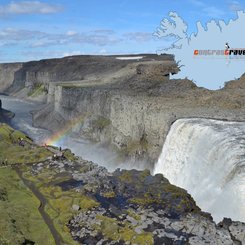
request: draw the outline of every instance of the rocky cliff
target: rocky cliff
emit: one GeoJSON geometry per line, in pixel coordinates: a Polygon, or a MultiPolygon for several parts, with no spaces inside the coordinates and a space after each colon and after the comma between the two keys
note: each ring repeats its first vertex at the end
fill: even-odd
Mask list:
{"type": "Polygon", "coordinates": [[[179,80],[169,80],[170,73],[177,73],[179,69],[172,56],[164,55],[142,55],[140,56],[78,56],[59,59],[25,63],[17,73],[22,80],[15,78],[12,85],[7,91],[11,93],[18,91],[17,95],[23,95],[31,100],[43,95],[42,100],[46,102],[46,106],[41,110],[33,114],[34,124],[40,127],[47,128],[53,131],[59,130],[72,121],[76,122],[75,130],[77,135],[113,145],[122,155],[139,160],[147,160],[152,163],[158,158],[166,136],[172,123],[179,118],[194,117],[201,117],[232,120],[245,120],[245,106],[244,91],[245,76],[243,76],[238,80],[227,83],[224,89],[217,91],[210,91],[203,88],[199,88],[191,81],[187,79],[179,80]]]}
{"type": "Polygon", "coordinates": [[[2,102],[0,98],[0,123],[6,122],[10,122],[11,120],[15,115],[14,113],[9,111],[2,108],[2,102]]]}
{"type": "Polygon", "coordinates": [[[17,74],[19,69],[21,69],[22,65],[21,63],[12,63],[8,64],[0,64],[0,92],[2,92],[6,91],[9,87],[13,85],[13,81],[16,79],[17,81],[18,74],[17,74]]]}

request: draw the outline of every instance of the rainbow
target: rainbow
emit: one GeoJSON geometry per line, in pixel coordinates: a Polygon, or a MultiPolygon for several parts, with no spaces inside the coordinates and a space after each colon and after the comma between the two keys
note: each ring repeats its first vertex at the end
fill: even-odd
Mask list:
{"type": "Polygon", "coordinates": [[[51,135],[52,136],[44,140],[44,145],[52,145],[57,146],[61,145],[59,144],[70,132],[71,134],[72,129],[75,127],[84,120],[84,117],[80,116],[76,118],[71,120],[64,125],[66,126],[63,127],[58,131],[51,135]]]}

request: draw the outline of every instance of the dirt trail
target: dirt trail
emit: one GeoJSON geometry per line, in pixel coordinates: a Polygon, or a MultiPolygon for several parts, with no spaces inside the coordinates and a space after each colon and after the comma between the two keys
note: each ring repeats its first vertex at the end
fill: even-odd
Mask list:
{"type": "Polygon", "coordinates": [[[45,211],[45,207],[47,203],[47,201],[46,199],[35,186],[34,184],[24,178],[23,179],[22,172],[16,165],[14,168],[20,178],[23,182],[32,192],[38,199],[40,201],[40,205],[38,209],[44,221],[47,225],[48,226],[53,237],[56,245],[64,245],[65,243],[60,235],[54,226],[53,222],[49,216],[45,211]]]}

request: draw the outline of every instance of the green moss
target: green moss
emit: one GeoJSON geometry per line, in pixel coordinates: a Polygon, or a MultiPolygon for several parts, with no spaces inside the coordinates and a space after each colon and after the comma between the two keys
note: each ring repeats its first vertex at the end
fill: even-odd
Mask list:
{"type": "Polygon", "coordinates": [[[28,147],[24,147],[17,145],[10,144],[5,142],[0,142],[0,160],[8,159],[7,160],[8,164],[14,164],[33,163],[43,161],[45,161],[48,157],[52,156],[52,153],[44,148],[38,147],[31,149],[28,147]]]}
{"type": "Polygon", "coordinates": [[[0,163],[1,163],[6,160],[8,164],[25,163],[32,163],[42,161],[46,161],[47,157],[52,156],[52,153],[46,149],[42,147],[37,146],[33,144],[31,139],[27,136],[21,132],[13,129],[7,125],[5,124],[0,124],[0,163]],[[24,146],[19,146],[20,138],[23,138],[24,144],[24,146]]]}
{"type": "Polygon", "coordinates": [[[5,124],[0,124],[0,140],[3,141],[11,142],[11,140],[10,136],[12,132],[11,128],[7,125],[5,124]]]}
{"type": "Polygon", "coordinates": [[[40,83],[38,83],[34,85],[34,88],[29,91],[27,95],[30,97],[35,97],[45,94],[49,93],[48,92],[44,84],[40,83]]]}
{"type": "Polygon", "coordinates": [[[160,205],[164,205],[165,203],[164,201],[156,197],[153,197],[149,194],[144,194],[144,196],[143,197],[139,197],[131,198],[129,201],[132,203],[142,206],[146,206],[159,204],[160,205]]]}
{"type": "Polygon", "coordinates": [[[69,195],[62,195],[62,191],[60,187],[47,187],[45,188],[40,188],[41,193],[49,200],[47,206],[46,204],[45,210],[50,217],[53,221],[53,223],[56,229],[60,234],[65,242],[72,245],[79,244],[73,240],[70,234],[69,230],[67,226],[68,222],[71,218],[73,214],[72,209],[71,209],[73,201],[73,197],[69,195]]]}
{"type": "Polygon", "coordinates": [[[169,184],[167,185],[166,185],[163,187],[164,191],[168,192],[166,193],[172,193],[170,194],[176,198],[185,198],[187,196],[187,192],[184,190],[176,186],[169,184]]]}
{"type": "Polygon", "coordinates": [[[100,206],[100,204],[91,198],[87,197],[89,196],[82,195],[84,196],[79,196],[75,203],[73,204],[78,204],[81,208],[83,210],[89,210],[100,206]]]}
{"type": "Polygon", "coordinates": [[[0,124],[0,139],[3,141],[10,143],[18,143],[20,138],[23,138],[23,140],[29,143],[33,142],[32,141],[30,138],[23,133],[19,131],[15,130],[6,124],[0,124]]]}
{"type": "Polygon", "coordinates": [[[175,201],[175,205],[172,205],[172,208],[180,212],[188,211],[195,212],[199,212],[200,210],[196,205],[194,200],[192,198],[185,190],[170,184],[163,186],[164,191],[165,191],[171,195],[172,199],[176,200],[175,201]]]}
{"type": "Polygon", "coordinates": [[[44,196],[49,200],[48,204],[45,208],[48,214],[54,222],[54,225],[59,233],[61,234],[63,239],[69,244],[78,244],[72,238],[69,230],[67,226],[69,221],[75,213],[72,209],[72,205],[77,205],[82,209],[80,210],[86,211],[94,208],[99,206],[99,203],[87,196],[81,194],[83,193],[78,193],[73,190],[68,191],[64,191],[58,186],[53,186],[49,185],[49,186],[42,187],[39,189],[44,196]]]}
{"type": "Polygon", "coordinates": [[[122,171],[122,172],[119,177],[120,180],[127,183],[132,183],[130,182],[135,181],[133,179],[130,171],[122,171]]]}
{"type": "Polygon", "coordinates": [[[142,182],[146,177],[151,175],[150,170],[146,170],[148,169],[141,171],[139,174],[139,178],[142,182]]]}
{"type": "Polygon", "coordinates": [[[108,192],[103,193],[103,196],[106,198],[113,198],[117,195],[112,191],[108,192]]]}
{"type": "MultiPolygon", "coordinates": [[[[23,244],[24,238],[35,241],[38,244],[43,244],[44,238],[47,245],[55,243],[49,241],[49,236],[45,234],[45,229],[41,227],[38,222],[44,222],[41,218],[37,218],[32,206],[34,201],[37,213],[40,215],[38,211],[39,203],[33,194],[29,191],[29,199],[24,194],[22,189],[16,184],[11,187],[11,191],[6,191],[6,187],[1,181],[8,183],[8,177],[13,183],[18,176],[8,176],[5,180],[0,174],[0,213],[1,217],[0,222],[0,238],[3,243],[10,241],[9,244],[23,244]],[[2,212],[7,209],[1,206],[2,203],[7,203],[15,209],[8,213],[2,212]],[[28,222],[29,219],[34,220],[31,228],[28,222]],[[12,215],[14,215],[16,222],[12,222],[12,215]],[[29,237],[29,233],[36,234],[29,237]],[[43,234],[39,230],[44,230],[43,234]],[[28,228],[30,232],[27,234],[28,228]],[[41,242],[38,243],[40,237],[41,242]],[[16,234],[11,236],[11,234],[16,234]]],[[[31,181],[40,192],[47,200],[47,204],[45,210],[52,220],[56,229],[60,234],[65,242],[72,245],[78,244],[72,237],[68,228],[67,224],[74,214],[72,207],[73,204],[79,205],[82,210],[86,211],[101,205],[88,196],[78,193],[73,190],[63,191],[57,184],[71,178],[70,174],[59,174],[55,168],[43,168],[38,175],[32,175],[32,165],[23,164],[18,167],[23,173],[23,177],[29,181],[31,181]]],[[[7,158],[9,164],[16,163],[34,163],[45,160],[49,156],[54,154],[45,148],[34,145],[30,139],[20,132],[14,130],[9,126],[0,124],[0,161],[7,158]],[[19,145],[19,138],[23,138],[25,142],[25,147],[19,145]]],[[[69,150],[65,150],[64,155],[71,160],[75,159],[73,155],[69,150]]],[[[0,168],[0,172],[8,168],[0,168]]],[[[23,188],[25,187],[22,182],[23,188]]]]}
{"type": "Polygon", "coordinates": [[[137,234],[134,230],[134,229],[130,224],[126,222],[122,224],[122,223],[115,220],[115,219],[104,216],[97,216],[97,219],[101,221],[101,225],[99,226],[95,226],[97,231],[102,233],[107,239],[111,239],[115,241],[120,241],[130,242],[130,244],[136,244],[149,245],[153,244],[153,238],[152,233],[146,232],[141,233],[143,234],[137,234]]]}
{"type": "Polygon", "coordinates": [[[37,244],[43,244],[44,239],[46,244],[54,244],[53,238],[47,226],[43,220],[38,210],[40,204],[39,202],[29,189],[26,188],[23,183],[19,178],[15,171],[9,168],[0,168],[0,184],[1,188],[4,188],[7,194],[7,201],[0,200],[0,244],[22,244],[25,238],[26,239],[33,241],[37,244]]]}
{"type": "Polygon", "coordinates": [[[75,161],[76,159],[75,155],[72,153],[70,149],[65,149],[63,152],[64,157],[69,160],[71,161],[75,161]]]}
{"type": "Polygon", "coordinates": [[[136,221],[140,221],[141,219],[140,215],[136,214],[133,209],[128,209],[127,211],[128,215],[136,220],[136,221]]]}
{"type": "Polygon", "coordinates": [[[140,172],[135,175],[136,174],[132,171],[122,170],[119,176],[119,179],[123,182],[129,183],[136,182],[139,184],[141,184],[147,176],[150,176],[150,172],[149,170],[145,170],[140,172]],[[137,177],[137,182],[136,180],[137,177]]]}
{"type": "Polygon", "coordinates": [[[18,143],[19,139],[21,138],[25,139],[23,140],[30,143],[32,143],[32,140],[27,136],[23,133],[19,131],[15,130],[14,130],[11,135],[11,138],[13,142],[18,143]]]}
{"type": "Polygon", "coordinates": [[[97,119],[93,120],[92,125],[94,126],[92,127],[101,131],[112,123],[111,122],[109,119],[105,118],[106,117],[99,116],[97,119]]]}

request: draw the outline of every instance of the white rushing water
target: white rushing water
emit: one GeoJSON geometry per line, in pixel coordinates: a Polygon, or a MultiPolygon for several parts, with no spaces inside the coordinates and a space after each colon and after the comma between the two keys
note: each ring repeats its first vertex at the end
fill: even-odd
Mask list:
{"type": "MultiPolygon", "coordinates": [[[[135,168],[139,170],[145,169],[148,163],[138,162],[124,162],[120,160],[117,154],[113,151],[99,144],[96,144],[84,139],[74,137],[74,135],[68,135],[60,141],[55,144],[55,146],[64,148],[68,148],[72,150],[72,152],[86,160],[91,161],[101,166],[107,167],[108,171],[113,171],[118,168],[127,169],[131,169],[135,168]]],[[[15,113],[15,117],[12,121],[13,126],[18,129],[26,133],[30,137],[38,144],[42,144],[53,134],[49,131],[44,129],[38,128],[32,126],[32,116],[30,112],[38,109],[42,107],[43,105],[36,103],[29,102],[19,99],[12,97],[0,95],[0,99],[2,100],[3,108],[11,111],[15,113]]]]}
{"type": "Polygon", "coordinates": [[[221,221],[224,217],[228,217],[234,220],[245,221],[245,123],[239,122],[228,122],[206,119],[182,119],[177,121],[173,124],[164,144],[160,157],[155,166],[154,173],[162,173],[170,182],[187,190],[193,197],[202,210],[211,213],[215,221],[221,221]]]}

